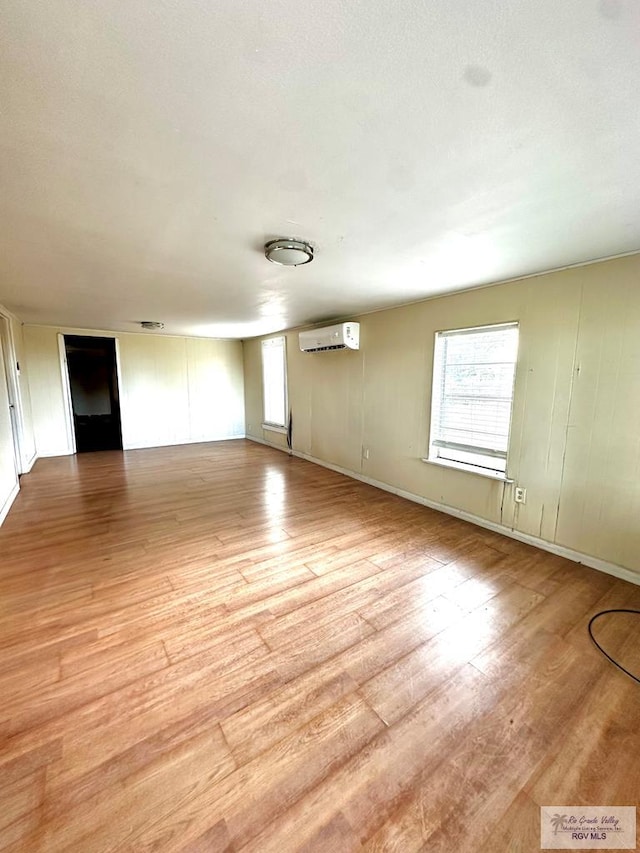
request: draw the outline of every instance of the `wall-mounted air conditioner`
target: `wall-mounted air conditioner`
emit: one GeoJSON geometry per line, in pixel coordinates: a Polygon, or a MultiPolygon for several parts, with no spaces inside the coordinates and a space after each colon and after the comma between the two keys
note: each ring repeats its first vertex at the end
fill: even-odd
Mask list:
{"type": "Polygon", "coordinates": [[[299,333],[299,342],[300,350],[304,352],[314,352],[344,349],[359,350],[359,322],[347,322],[326,327],[305,331],[299,333]]]}

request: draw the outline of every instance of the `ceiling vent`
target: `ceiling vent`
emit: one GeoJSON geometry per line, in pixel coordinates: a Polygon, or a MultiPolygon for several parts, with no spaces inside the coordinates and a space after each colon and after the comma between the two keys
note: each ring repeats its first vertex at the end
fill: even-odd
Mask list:
{"type": "Polygon", "coordinates": [[[164,329],[164,323],[156,321],[150,321],[141,321],[140,324],[141,327],[146,330],[159,330],[164,329]]]}

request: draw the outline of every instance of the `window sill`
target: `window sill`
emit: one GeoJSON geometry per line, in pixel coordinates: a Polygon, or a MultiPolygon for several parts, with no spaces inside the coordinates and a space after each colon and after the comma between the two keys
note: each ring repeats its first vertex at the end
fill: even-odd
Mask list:
{"type": "Polygon", "coordinates": [[[512,483],[515,481],[502,472],[494,472],[469,464],[439,459],[422,458],[423,462],[441,467],[462,471],[493,480],[505,483],[512,483]]]}
{"type": "Polygon", "coordinates": [[[267,430],[283,434],[287,434],[288,431],[286,427],[274,425],[275,424],[262,423],[261,426],[263,430],[267,430]]]}

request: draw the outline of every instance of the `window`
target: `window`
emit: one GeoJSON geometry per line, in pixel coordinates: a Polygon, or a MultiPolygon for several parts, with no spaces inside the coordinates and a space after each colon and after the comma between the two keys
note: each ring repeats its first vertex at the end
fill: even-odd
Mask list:
{"type": "Polygon", "coordinates": [[[262,341],[263,398],[263,413],[265,426],[285,428],[287,417],[286,360],[285,351],[285,338],[283,336],[262,341]]]}
{"type": "Polygon", "coordinates": [[[429,460],[499,476],[505,476],[511,417],[514,381],[518,344],[518,323],[497,325],[436,333],[434,362],[429,460]]]}

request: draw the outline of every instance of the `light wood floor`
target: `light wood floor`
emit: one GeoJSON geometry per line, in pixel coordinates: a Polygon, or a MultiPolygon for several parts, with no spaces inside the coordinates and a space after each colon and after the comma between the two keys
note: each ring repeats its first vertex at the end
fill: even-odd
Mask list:
{"type": "MultiPolygon", "coordinates": [[[[428,851],[501,853],[539,850],[539,804],[637,804],[640,800],[640,688],[601,657],[587,639],[588,615],[606,607],[640,606],[640,588],[453,519],[263,446],[236,442],[42,460],[22,482],[22,491],[0,534],[0,850],[51,853],[273,851],[428,851]]],[[[604,617],[598,631],[608,647],[638,665],[638,630],[624,617],[604,617]]]]}

